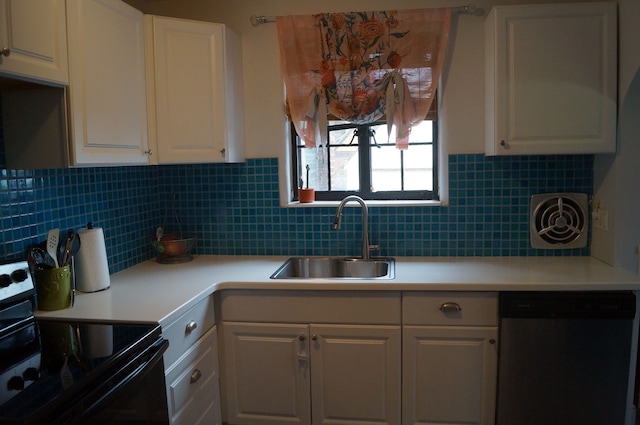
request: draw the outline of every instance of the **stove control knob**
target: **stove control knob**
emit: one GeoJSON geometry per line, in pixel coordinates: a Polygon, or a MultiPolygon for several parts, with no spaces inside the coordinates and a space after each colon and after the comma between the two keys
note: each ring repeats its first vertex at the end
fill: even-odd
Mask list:
{"type": "Polygon", "coordinates": [[[13,376],[15,377],[10,378],[8,382],[7,383],[7,390],[12,391],[10,390],[19,391],[24,389],[24,381],[22,377],[18,376],[13,376]]]}
{"type": "Polygon", "coordinates": [[[37,368],[33,367],[28,367],[23,373],[23,377],[25,381],[34,381],[38,379],[39,377],[39,372],[37,368]]]}
{"type": "Polygon", "coordinates": [[[13,281],[10,275],[6,274],[2,274],[1,276],[0,274],[0,288],[4,288],[9,286],[13,281]]]}

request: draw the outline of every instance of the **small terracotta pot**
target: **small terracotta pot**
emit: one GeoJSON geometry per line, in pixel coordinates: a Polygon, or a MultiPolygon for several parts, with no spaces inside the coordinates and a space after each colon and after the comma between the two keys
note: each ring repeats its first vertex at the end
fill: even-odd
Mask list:
{"type": "Polygon", "coordinates": [[[299,198],[299,202],[302,203],[310,203],[314,201],[315,199],[315,190],[313,189],[304,189],[300,188],[298,191],[299,198]]]}

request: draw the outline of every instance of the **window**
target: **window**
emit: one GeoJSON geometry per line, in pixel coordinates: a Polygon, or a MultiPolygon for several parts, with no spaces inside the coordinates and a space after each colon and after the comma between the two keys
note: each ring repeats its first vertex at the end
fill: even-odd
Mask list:
{"type": "Polygon", "coordinates": [[[340,200],[349,194],[356,194],[367,200],[438,200],[437,139],[437,120],[426,120],[412,128],[408,150],[397,150],[393,137],[388,141],[387,126],[383,121],[368,125],[359,125],[342,121],[329,121],[327,129],[328,135],[328,146],[310,149],[306,147],[291,124],[292,144],[292,184],[294,201],[298,199],[298,189],[302,180],[304,188],[315,188],[316,200],[340,200]],[[309,165],[309,175],[307,183],[307,165],[309,165]]]}

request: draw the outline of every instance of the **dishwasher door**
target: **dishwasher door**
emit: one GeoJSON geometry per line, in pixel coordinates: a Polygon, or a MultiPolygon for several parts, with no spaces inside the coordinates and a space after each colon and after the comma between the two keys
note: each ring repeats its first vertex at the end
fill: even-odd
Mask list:
{"type": "Polygon", "coordinates": [[[635,315],[635,296],[629,292],[579,292],[575,293],[553,292],[501,293],[500,306],[500,336],[497,409],[497,425],[625,425],[633,319],[635,315]]]}

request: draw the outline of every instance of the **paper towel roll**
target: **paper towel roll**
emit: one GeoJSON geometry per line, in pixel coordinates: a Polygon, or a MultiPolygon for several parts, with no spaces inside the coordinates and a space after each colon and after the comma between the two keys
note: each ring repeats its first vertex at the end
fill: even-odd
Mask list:
{"type": "Polygon", "coordinates": [[[87,292],[94,292],[110,288],[110,280],[108,262],[104,237],[102,228],[89,226],[89,228],[79,230],[78,234],[80,238],[81,244],[75,263],[76,267],[76,283],[78,291],[87,292]]]}

